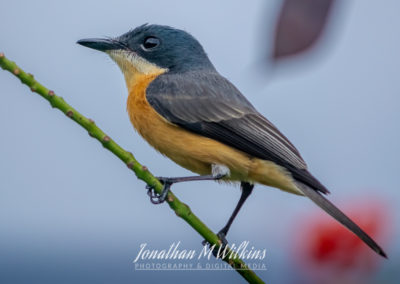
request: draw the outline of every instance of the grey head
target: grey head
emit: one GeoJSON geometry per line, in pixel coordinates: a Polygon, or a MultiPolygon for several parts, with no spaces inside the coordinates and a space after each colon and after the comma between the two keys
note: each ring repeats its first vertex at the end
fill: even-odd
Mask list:
{"type": "Polygon", "coordinates": [[[166,69],[171,73],[176,73],[200,70],[211,70],[216,71],[200,43],[191,35],[185,31],[166,26],[145,24],[134,29],[116,38],[100,39],[87,39],[79,40],[77,43],[87,47],[106,52],[112,56],[118,51],[123,52],[125,58],[127,57],[144,59],[144,62],[153,64],[159,68],[166,69]]]}

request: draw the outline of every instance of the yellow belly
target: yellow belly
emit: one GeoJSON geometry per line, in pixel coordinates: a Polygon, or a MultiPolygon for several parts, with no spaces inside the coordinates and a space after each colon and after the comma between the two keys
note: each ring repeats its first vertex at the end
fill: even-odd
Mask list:
{"type": "Polygon", "coordinates": [[[230,170],[230,176],[225,180],[234,181],[246,181],[259,183],[279,188],[283,190],[298,194],[299,193],[290,175],[281,167],[272,162],[259,159],[214,140],[189,132],[180,127],[169,122],[161,116],[151,107],[147,101],[145,93],[146,89],[150,82],[162,72],[148,75],[142,74],[135,74],[134,78],[126,78],[129,92],[127,107],[130,119],[134,127],[145,140],[158,151],[186,169],[201,175],[211,174],[211,164],[218,164],[227,166],[230,170]]]}

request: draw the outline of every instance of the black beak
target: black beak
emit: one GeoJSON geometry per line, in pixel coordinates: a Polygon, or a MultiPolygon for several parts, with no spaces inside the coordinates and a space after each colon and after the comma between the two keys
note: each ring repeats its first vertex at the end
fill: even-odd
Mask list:
{"type": "Polygon", "coordinates": [[[78,41],[77,42],[77,43],[86,47],[105,52],[106,51],[120,49],[124,49],[125,47],[121,42],[115,39],[83,39],[78,41]]]}

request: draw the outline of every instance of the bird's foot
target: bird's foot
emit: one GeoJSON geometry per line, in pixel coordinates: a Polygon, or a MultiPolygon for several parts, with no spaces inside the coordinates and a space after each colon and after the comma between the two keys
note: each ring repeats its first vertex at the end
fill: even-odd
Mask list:
{"type": "Polygon", "coordinates": [[[205,246],[207,246],[206,245],[210,247],[210,249],[212,248],[212,254],[217,258],[222,258],[223,254],[224,256],[223,252],[228,244],[228,242],[226,238],[226,234],[221,230],[221,231],[217,233],[220,243],[220,246],[218,247],[214,246],[211,246],[209,242],[205,240],[203,240],[202,245],[205,246]]]}
{"type": "Polygon", "coordinates": [[[148,194],[149,195],[151,203],[156,204],[160,204],[164,202],[165,201],[171,186],[174,182],[173,179],[162,177],[157,177],[158,180],[163,184],[163,188],[161,194],[158,194],[154,189],[152,186],[146,185],[146,189],[148,189],[147,195],[148,194]]]}

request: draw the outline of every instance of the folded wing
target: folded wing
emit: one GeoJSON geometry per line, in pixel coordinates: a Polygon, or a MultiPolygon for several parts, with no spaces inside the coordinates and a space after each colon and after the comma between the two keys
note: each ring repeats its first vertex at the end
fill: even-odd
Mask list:
{"type": "Polygon", "coordinates": [[[327,193],[328,191],[323,185],[308,172],[306,164],[295,147],[289,141],[273,124],[260,114],[242,94],[228,80],[216,73],[206,73],[192,72],[184,75],[166,74],[158,77],[150,84],[146,92],[149,104],[162,116],[169,121],[197,134],[211,138],[258,158],[271,161],[285,168],[292,174],[293,178],[320,192],[327,193]]]}

